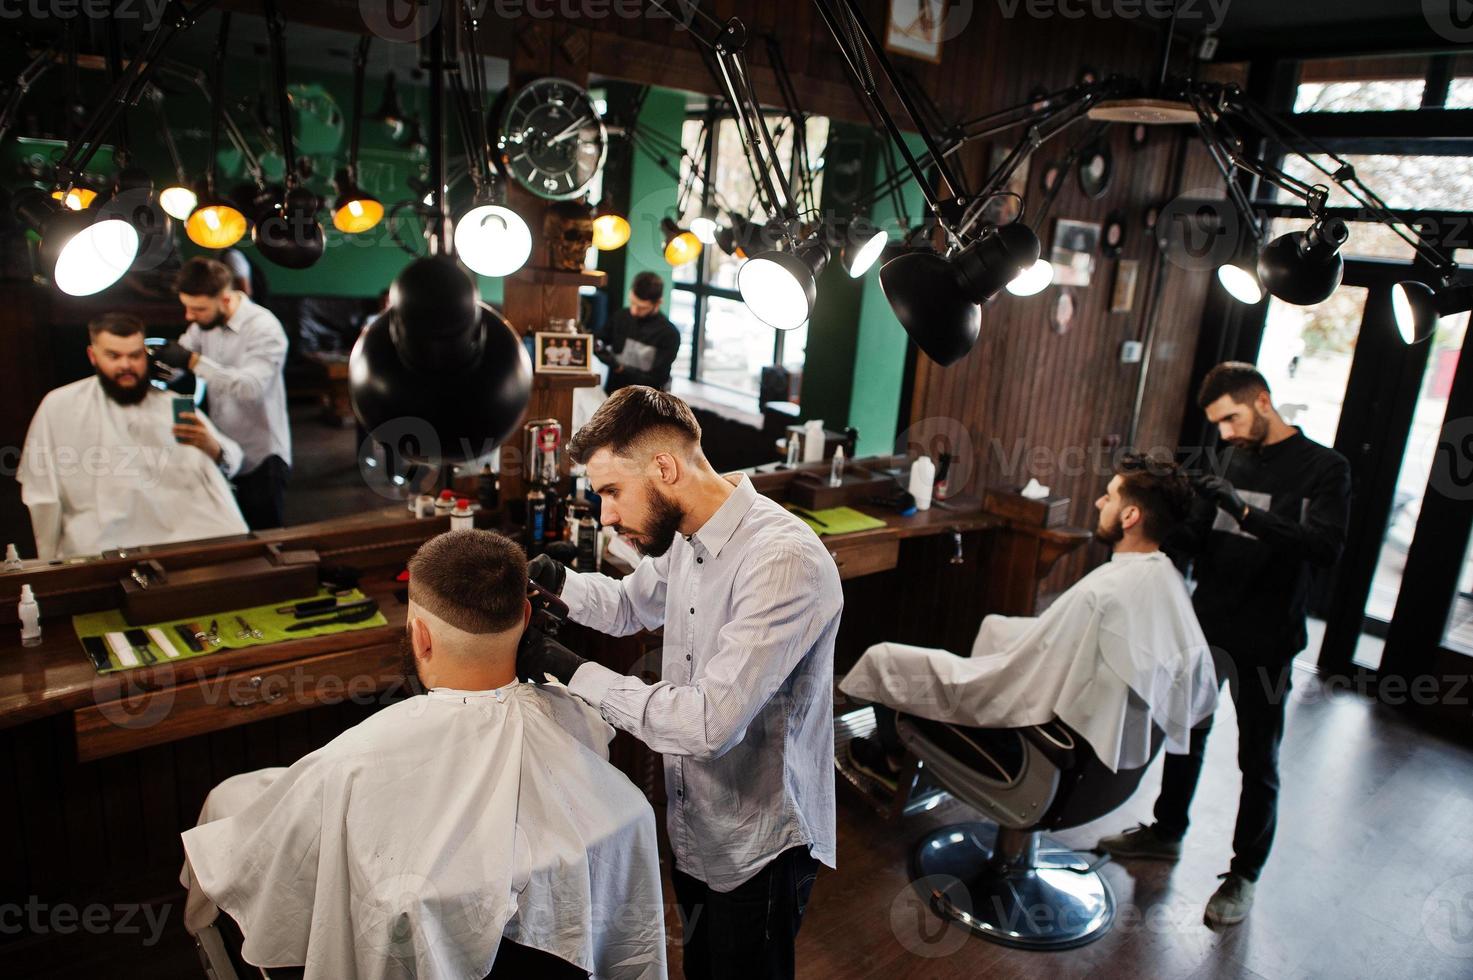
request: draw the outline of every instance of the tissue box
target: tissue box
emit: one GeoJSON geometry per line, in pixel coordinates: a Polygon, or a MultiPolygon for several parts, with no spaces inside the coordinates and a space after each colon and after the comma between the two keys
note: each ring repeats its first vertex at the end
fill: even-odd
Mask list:
{"type": "Polygon", "coordinates": [[[1067,525],[1069,517],[1070,498],[1052,496],[1040,499],[1030,499],[1022,496],[1018,487],[987,488],[984,495],[984,509],[1007,519],[1031,526],[1050,528],[1067,525]]]}

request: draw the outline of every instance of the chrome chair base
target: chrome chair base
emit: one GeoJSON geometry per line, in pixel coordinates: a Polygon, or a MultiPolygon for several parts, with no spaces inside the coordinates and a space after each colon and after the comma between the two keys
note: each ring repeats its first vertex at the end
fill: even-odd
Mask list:
{"type": "Polygon", "coordinates": [[[1097,872],[1091,856],[1078,853],[1035,832],[1002,830],[991,824],[974,822],[944,826],[921,839],[912,857],[914,885],[939,915],[963,925],[982,938],[1007,946],[1039,950],[1061,950],[1085,945],[1101,937],[1111,926],[1115,913],[1115,900],[1109,885],[1097,872]]]}

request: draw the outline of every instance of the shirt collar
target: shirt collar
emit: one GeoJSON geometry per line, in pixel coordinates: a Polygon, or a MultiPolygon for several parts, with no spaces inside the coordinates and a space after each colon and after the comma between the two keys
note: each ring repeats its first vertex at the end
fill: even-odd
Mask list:
{"type": "Polygon", "coordinates": [[[755,502],[757,494],[746,474],[737,477],[734,491],[710,518],[695,532],[690,536],[692,543],[700,545],[714,557],[718,557],[725,544],[731,539],[740,523],[755,502]]]}
{"type": "Polygon", "coordinates": [[[1160,557],[1165,557],[1163,552],[1158,550],[1149,552],[1117,552],[1111,554],[1111,562],[1126,562],[1150,560],[1160,557]]]}
{"type": "Polygon", "coordinates": [[[234,331],[238,332],[243,323],[249,307],[254,305],[249,296],[240,292],[240,302],[235,313],[225,322],[224,326],[234,331]]]}
{"type": "Polygon", "coordinates": [[[457,701],[464,703],[474,700],[481,700],[493,698],[499,702],[503,701],[514,692],[520,682],[515,680],[497,689],[477,690],[462,690],[438,687],[430,689],[427,693],[430,697],[438,700],[457,701]]]}

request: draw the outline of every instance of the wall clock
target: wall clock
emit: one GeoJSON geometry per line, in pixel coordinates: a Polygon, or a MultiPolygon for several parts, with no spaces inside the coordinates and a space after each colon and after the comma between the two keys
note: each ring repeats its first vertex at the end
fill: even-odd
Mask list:
{"type": "Polygon", "coordinates": [[[603,163],[607,147],[607,134],[592,99],[584,89],[565,79],[545,76],[503,96],[497,123],[499,160],[504,171],[530,192],[545,199],[566,200],[583,194],[603,163]]]}

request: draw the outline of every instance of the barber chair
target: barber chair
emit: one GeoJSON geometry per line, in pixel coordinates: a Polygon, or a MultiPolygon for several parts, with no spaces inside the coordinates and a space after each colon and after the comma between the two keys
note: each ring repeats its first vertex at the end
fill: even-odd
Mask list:
{"type": "MultiPolygon", "coordinates": [[[[912,856],[912,880],[938,913],[990,941],[1024,949],[1059,950],[1085,945],[1101,937],[1111,926],[1115,912],[1114,894],[1097,869],[1109,859],[1078,853],[1044,836],[1045,832],[1076,827],[1108,814],[1131,797],[1150,762],[1138,769],[1112,772],[1100,762],[1086,741],[1061,722],[1016,729],[975,729],[901,714],[896,724],[901,740],[933,780],[958,799],[981,812],[991,823],[970,822],[944,826],[921,839],[912,856]]],[[[1153,727],[1151,759],[1160,751],[1165,733],[1153,727]]]]}
{"type": "MultiPolygon", "coordinates": [[[[208,927],[201,929],[195,938],[202,965],[209,980],[302,980],[305,974],[304,967],[258,967],[247,964],[241,953],[245,938],[231,916],[222,912],[208,927]]],[[[544,952],[503,939],[491,971],[485,980],[523,980],[533,976],[540,980],[588,980],[589,975],[571,964],[544,952]]]]}

